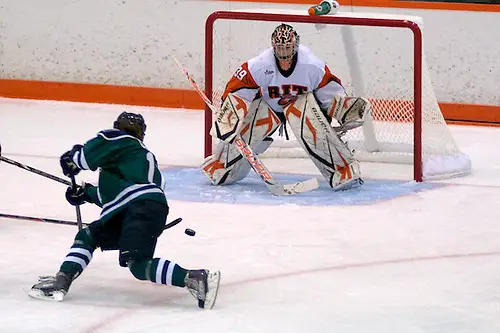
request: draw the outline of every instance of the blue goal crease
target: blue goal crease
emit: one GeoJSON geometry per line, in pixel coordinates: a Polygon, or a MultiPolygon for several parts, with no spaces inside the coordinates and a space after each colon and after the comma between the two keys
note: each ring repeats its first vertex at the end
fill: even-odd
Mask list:
{"type": "MultiPolygon", "coordinates": [[[[320,187],[312,191],[291,196],[275,196],[271,194],[260,178],[252,172],[243,180],[235,184],[226,186],[213,186],[199,168],[181,167],[161,169],[167,184],[167,198],[173,200],[215,203],[242,204],[275,205],[292,204],[306,206],[338,206],[367,205],[396,198],[426,190],[442,187],[442,184],[430,183],[417,183],[413,181],[378,180],[366,180],[362,186],[345,191],[333,192],[324,179],[320,181],[320,187]]],[[[273,173],[282,184],[299,182],[311,178],[311,175],[273,173]]]]}

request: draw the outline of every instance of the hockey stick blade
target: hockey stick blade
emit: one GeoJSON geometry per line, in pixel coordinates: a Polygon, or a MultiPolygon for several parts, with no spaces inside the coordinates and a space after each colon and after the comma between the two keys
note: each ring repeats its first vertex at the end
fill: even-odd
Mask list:
{"type": "Polygon", "coordinates": [[[270,191],[275,195],[280,196],[293,195],[297,194],[311,191],[317,189],[319,186],[319,182],[317,178],[312,178],[305,181],[294,183],[296,184],[283,184],[285,185],[277,184],[269,186],[270,191]]]}
{"type": "Polygon", "coordinates": [[[176,218],[176,219],[169,223],[165,225],[163,229],[165,229],[163,230],[169,229],[175,226],[181,222],[182,220],[182,218],[176,218]]]}

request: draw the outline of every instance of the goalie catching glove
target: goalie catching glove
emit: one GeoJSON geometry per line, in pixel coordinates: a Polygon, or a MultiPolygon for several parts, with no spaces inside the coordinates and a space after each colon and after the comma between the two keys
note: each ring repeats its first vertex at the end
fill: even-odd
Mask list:
{"type": "Polygon", "coordinates": [[[360,97],[335,96],[328,108],[327,117],[336,119],[340,125],[340,129],[336,131],[345,132],[363,125],[364,119],[371,110],[372,105],[367,99],[360,97]]]}

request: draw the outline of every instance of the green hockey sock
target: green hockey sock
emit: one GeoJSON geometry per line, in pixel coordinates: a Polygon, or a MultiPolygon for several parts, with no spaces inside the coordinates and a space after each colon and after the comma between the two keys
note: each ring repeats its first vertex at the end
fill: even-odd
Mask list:
{"type": "Polygon", "coordinates": [[[173,262],[160,258],[154,258],[154,259],[145,261],[133,262],[128,266],[130,270],[135,277],[140,280],[148,280],[160,284],[172,285],[179,287],[185,287],[184,280],[187,273],[185,269],[173,262]]]}
{"type": "Polygon", "coordinates": [[[69,250],[67,255],[65,259],[60,268],[60,271],[66,273],[72,277],[79,276],[82,272],[90,262],[92,258],[94,250],[97,248],[92,238],[90,233],[87,227],[77,233],[73,244],[69,250]]]}

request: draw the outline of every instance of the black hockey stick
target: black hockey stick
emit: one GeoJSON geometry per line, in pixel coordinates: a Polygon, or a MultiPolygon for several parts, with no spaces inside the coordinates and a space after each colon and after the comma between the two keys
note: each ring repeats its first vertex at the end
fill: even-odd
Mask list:
{"type": "Polygon", "coordinates": [[[19,215],[8,214],[0,213],[0,218],[7,218],[25,220],[35,221],[40,222],[57,224],[70,225],[77,225],[77,222],[71,221],[62,220],[47,218],[43,218],[27,216],[19,215]]]}
{"type": "MultiPolygon", "coordinates": [[[[78,222],[72,221],[63,220],[47,218],[43,218],[27,216],[20,215],[8,214],[0,213],[0,218],[8,218],[13,219],[26,220],[40,222],[57,224],[68,225],[78,225],[78,222]]],[[[182,218],[178,218],[174,220],[165,225],[164,230],[169,229],[180,223],[182,220],[182,218]]],[[[88,224],[86,223],[82,223],[82,226],[88,226],[88,224]]]]}
{"type": "Polygon", "coordinates": [[[181,222],[182,220],[183,219],[179,217],[172,221],[166,224],[164,228],[163,228],[164,230],[169,229],[175,226],[181,222]]]}
{"type": "Polygon", "coordinates": [[[69,181],[48,173],[40,170],[21,163],[10,159],[3,156],[1,156],[1,145],[0,148],[0,161],[6,162],[7,163],[18,167],[39,175],[53,180],[66,185],[68,186],[72,186],[72,183],[69,181]]]}
{"type": "MultiPolygon", "coordinates": [[[[56,176],[37,169],[21,163],[7,158],[1,155],[1,145],[0,147],[0,160],[12,165],[16,166],[28,171],[42,176],[58,182],[76,188],[76,182],[73,175],[71,178],[71,182],[56,176]]],[[[75,206],[77,219],[77,224],[79,231],[83,228],[81,215],[81,211],[79,206],[75,206]]],[[[69,223],[64,223],[65,225],[69,223]]],[[[69,221],[64,221],[65,222],[69,221]]]]}
{"type": "MultiPolygon", "coordinates": [[[[82,230],[83,227],[82,222],[81,212],[80,205],[76,205],[75,207],[76,213],[78,230],[82,230]]],[[[74,175],[73,175],[70,177],[73,190],[74,191],[76,191],[77,187],[76,181],[74,175]]]]}

